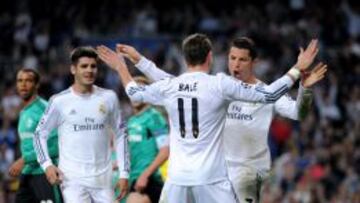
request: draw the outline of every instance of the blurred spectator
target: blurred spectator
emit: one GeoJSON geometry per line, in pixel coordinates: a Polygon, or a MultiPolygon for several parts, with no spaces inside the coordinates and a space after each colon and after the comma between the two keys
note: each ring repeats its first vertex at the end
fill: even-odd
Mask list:
{"type": "Polygon", "coordinates": [[[328,74],[328,77],[330,81],[330,86],[326,88],[316,87],[314,91],[315,91],[314,98],[316,105],[319,110],[320,118],[321,118],[321,122],[334,121],[339,121],[342,117],[340,110],[337,104],[338,89],[337,78],[332,74],[328,74]]]}
{"type": "Polygon", "coordinates": [[[1,103],[1,107],[3,110],[3,120],[9,120],[10,123],[15,122],[19,109],[21,101],[19,97],[17,95],[15,91],[14,86],[10,85],[7,85],[3,93],[1,103]]]}

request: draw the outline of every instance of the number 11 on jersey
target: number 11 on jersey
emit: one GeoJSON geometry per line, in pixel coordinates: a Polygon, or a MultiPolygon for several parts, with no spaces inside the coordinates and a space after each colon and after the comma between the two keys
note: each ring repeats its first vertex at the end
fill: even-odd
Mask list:
{"type": "MultiPolygon", "coordinates": [[[[198,138],[199,132],[198,112],[198,100],[195,98],[191,98],[191,111],[192,119],[191,117],[192,125],[192,131],[194,138],[198,138]]],[[[182,98],[178,98],[178,107],[179,117],[180,133],[182,138],[185,138],[186,133],[185,126],[186,128],[185,120],[184,103],[184,99],[182,98]]]]}

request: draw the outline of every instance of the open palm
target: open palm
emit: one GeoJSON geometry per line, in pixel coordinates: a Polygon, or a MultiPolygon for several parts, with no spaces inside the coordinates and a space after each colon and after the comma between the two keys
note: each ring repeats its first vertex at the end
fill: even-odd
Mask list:
{"type": "Polygon", "coordinates": [[[302,84],[305,88],[309,88],[311,87],[319,81],[324,78],[325,74],[327,70],[327,65],[320,62],[316,66],[311,72],[307,74],[305,73],[302,84]]]}
{"type": "Polygon", "coordinates": [[[319,50],[318,44],[318,40],[314,39],[313,38],[305,50],[301,47],[300,49],[300,53],[299,53],[297,62],[296,66],[301,70],[306,70],[313,62],[319,50]]]}

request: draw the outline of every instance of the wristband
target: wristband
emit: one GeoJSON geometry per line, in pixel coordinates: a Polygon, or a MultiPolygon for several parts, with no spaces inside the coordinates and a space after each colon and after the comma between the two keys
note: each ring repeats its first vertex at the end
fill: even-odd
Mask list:
{"type": "Polygon", "coordinates": [[[292,78],[296,80],[300,78],[301,74],[300,70],[298,68],[294,67],[292,68],[288,71],[288,73],[292,78]]]}

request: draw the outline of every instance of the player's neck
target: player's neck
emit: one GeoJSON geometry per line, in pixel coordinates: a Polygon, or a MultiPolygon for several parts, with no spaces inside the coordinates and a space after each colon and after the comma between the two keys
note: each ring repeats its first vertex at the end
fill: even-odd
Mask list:
{"type": "Polygon", "coordinates": [[[243,82],[250,84],[256,84],[259,80],[254,76],[256,75],[252,75],[247,78],[248,79],[243,80],[243,82]]]}
{"type": "Polygon", "coordinates": [[[87,94],[92,93],[93,89],[93,85],[81,85],[77,83],[74,83],[72,86],[73,89],[75,93],[82,94],[87,94]]]}
{"type": "Polygon", "coordinates": [[[198,65],[194,66],[188,66],[187,72],[203,72],[208,73],[209,71],[209,67],[205,65],[198,65]]]}
{"type": "Polygon", "coordinates": [[[24,108],[30,104],[36,99],[38,95],[37,94],[33,94],[32,96],[26,99],[23,99],[22,102],[22,108],[24,108]]]}

